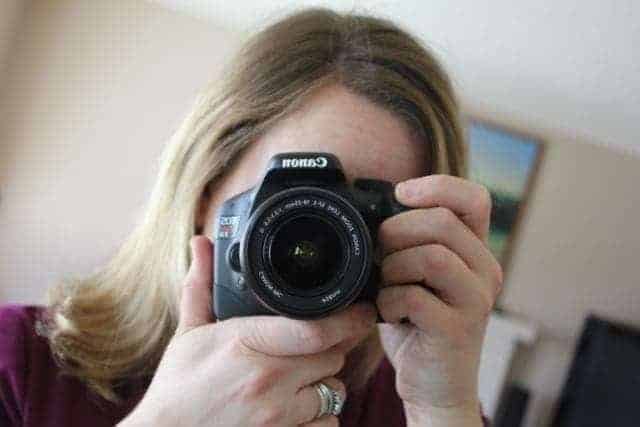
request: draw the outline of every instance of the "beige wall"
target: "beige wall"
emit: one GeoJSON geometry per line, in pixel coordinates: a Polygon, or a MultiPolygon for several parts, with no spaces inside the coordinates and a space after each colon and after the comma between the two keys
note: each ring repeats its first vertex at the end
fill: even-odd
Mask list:
{"type": "Polygon", "coordinates": [[[640,216],[640,158],[595,145],[575,142],[571,135],[547,135],[548,143],[538,182],[521,225],[500,303],[507,311],[534,322],[540,329],[540,339],[533,349],[519,352],[514,364],[512,378],[530,387],[533,393],[527,427],[545,425],[563,383],[584,318],[590,312],[640,327],[640,279],[638,273],[638,255],[640,251],[640,228],[636,222],[640,216]]]}
{"type": "MultiPolygon", "coordinates": [[[[129,231],[151,186],[156,158],[198,90],[220,67],[227,55],[240,41],[235,35],[199,21],[179,15],[141,1],[118,0],[110,2],[67,0],[55,2],[34,2],[27,12],[5,78],[6,83],[0,102],[0,301],[43,303],[44,289],[63,275],[84,273],[104,262],[129,231]]],[[[504,308],[541,326],[541,341],[533,350],[519,354],[512,377],[525,382],[535,392],[528,425],[543,425],[563,380],[576,336],[586,312],[593,311],[640,326],[640,291],[636,258],[640,250],[640,235],[636,221],[640,216],[640,158],[575,140],[572,135],[542,135],[549,141],[540,176],[517,240],[502,301],[504,308]]],[[[511,118],[490,116],[494,119],[536,132],[536,123],[516,123],[511,118]]],[[[464,98],[469,110],[480,116],[489,115],[479,107],[481,100],[464,98]]]]}
{"type": "Polygon", "coordinates": [[[6,64],[6,60],[8,56],[10,46],[13,44],[14,38],[23,14],[23,9],[27,2],[23,2],[19,0],[5,0],[0,5],[0,64],[6,64]]]}
{"type": "Polygon", "coordinates": [[[4,76],[6,72],[12,46],[15,44],[15,37],[18,32],[25,13],[30,3],[30,0],[3,0],[0,4],[0,89],[4,82],[4,76]]]}
{"type": "Polygon", "coordinates": [[[237,42],[235,37],[208,24],[181,16],[145,2],[124,0],[107,2],[66,0],[53,2],[35,2],[29,10],[13,49],[14,54],[6,78],[6,88],[0,99],[0,275],[0,301],[43,302],[43,290],[61,276],[86,272],[105,260],[130,229],[150,188],[157,156],[202,85],[219,72],[221,64],[237,42]]]}

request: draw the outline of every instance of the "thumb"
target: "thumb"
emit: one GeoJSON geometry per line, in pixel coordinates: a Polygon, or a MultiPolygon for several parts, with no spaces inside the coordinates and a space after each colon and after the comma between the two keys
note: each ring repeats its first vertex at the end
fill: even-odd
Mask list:
{"type": "Polygon", "coordinates": [[[211,292],[212,274],[212,259],[213,249],[211,241],[205,236],[198,235],[193,237],[190,242],[192,258],[191,264],[187,275],[182,286],[181,292],[178,327],[179,334],[183,333],[193,328],[212,322],[211,304],[212,298],[211,292]]]}

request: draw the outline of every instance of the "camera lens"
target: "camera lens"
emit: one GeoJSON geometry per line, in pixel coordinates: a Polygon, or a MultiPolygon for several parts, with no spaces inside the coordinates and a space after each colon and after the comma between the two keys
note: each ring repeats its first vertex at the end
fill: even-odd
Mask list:
{"type": "Polygon", "coordinates": [[[250,217],[240,244],[240,263],[248,281],[248,287],[256,301],[270,311],[298,318],[317,318],[332,312],[353,302],[365,292],[373,266],[371,237],[366,223],[355,205],[339,193],[318,187],[300,186],[283,190],[262,201],[250,217]]]}
{"type": "Polygon", "coordinates": [[[322,218],[315,215],[306,215],[292,218],[285,222],[274,232],[269,249],[270,263],[274,271],[289,288],[302,293],[312,292],[340,274],[344,264],[345,255],[342,247],[349,247],[341,238],[335,227],[329,222],[322,218]]]}

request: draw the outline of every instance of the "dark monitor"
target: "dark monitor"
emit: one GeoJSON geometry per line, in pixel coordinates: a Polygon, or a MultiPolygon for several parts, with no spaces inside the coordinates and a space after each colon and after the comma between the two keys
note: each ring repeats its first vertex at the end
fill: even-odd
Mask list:
{"type": "Polygon", "coordinates": [[[590,315],[586,320],[575,352],[573,361],[556,409],[552,427],[640,427],[640,330],[618,324],[590,315]]]}

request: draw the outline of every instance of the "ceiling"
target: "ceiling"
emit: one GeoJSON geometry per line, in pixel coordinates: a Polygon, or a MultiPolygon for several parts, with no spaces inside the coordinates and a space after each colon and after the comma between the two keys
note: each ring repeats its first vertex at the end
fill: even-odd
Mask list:
{"type": "Polygon", "coordinates": [[[640,2],[633,0],[620,0],[604,2],[600,0],[543,0],[534,1],[472,0],[335,1],[155,0],[154,3],[198,17],[235,32],[246,34],[294,9],[310,5],[326,6],[340,10],[353,10],[391,18],[419,36],[437,53],[451,72],[465,106],[484,115],[563,135],[574,140],[592,142],[621,149],[626,152],[640,154],[640,2]]]}

